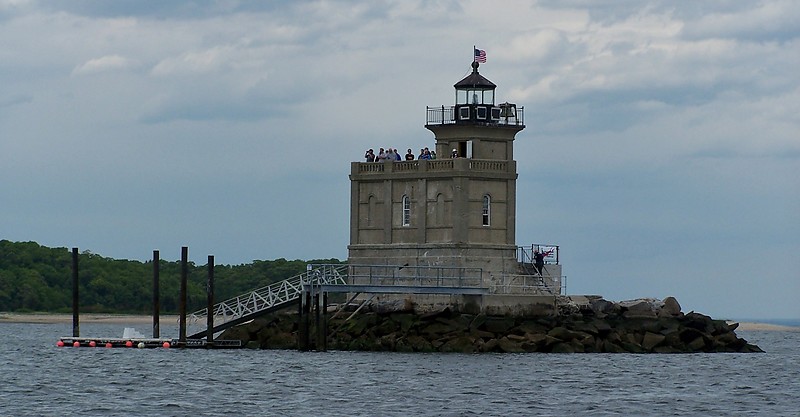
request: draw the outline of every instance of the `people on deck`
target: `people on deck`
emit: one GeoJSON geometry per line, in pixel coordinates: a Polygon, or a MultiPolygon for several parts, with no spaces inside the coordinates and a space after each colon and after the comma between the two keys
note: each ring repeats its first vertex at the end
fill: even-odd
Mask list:
{"type": "MultiPolygon", "coordinates": [[[[416,159],[423,160],[423,159],[428,160],[436,159],[436,155],[435,151],[431,151],[428,147],[420,148],[420,152],[418,156],[415,156],[411,148],[407,149],[407,153],[404,155],[400,154],[396,148],[388,147],[387,149],[379,148],[379,152],[376,156],[373,149],[368,149],[365,153],[364,157],[366,162],[370,162],[399,161],[405,160],[408,161],[412,161],[416,159]]],[[[454,155],[456,155],[454,148],[454,155]]]]}

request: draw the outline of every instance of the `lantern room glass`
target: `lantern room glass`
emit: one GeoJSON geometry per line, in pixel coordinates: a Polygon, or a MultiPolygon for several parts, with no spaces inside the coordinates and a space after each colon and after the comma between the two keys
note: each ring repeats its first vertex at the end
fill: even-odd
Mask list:
{"type": "Polygon", "coordinates": [[[494,105],[494,90],[478,89],[456,89],[456,105],[473,105],[477,104],[494,105]]]}

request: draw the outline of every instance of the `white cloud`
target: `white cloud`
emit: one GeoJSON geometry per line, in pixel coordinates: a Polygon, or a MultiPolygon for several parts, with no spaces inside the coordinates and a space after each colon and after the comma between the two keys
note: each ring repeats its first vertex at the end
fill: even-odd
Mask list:
{"type": "Polygon", "coordinates": [[[760,2],[742,3],[743,8],[735,11],[716,11],[710,10],[695,21],[688,22],[684,30],[684,35],[689,38],[718,38],[751,39],[759,41],[784,39],[788,36],[796,36],[800,31],[800,4],[791,0],[773,0],[760,2]]]}
{"type": "Polygon", "coordinates": [[[88,60],[88,61],[74,68],[72,75],[86,75],[112,71],[125,70],[135,67],[138,64],[134,61],[119,55],[107,55],[102,57],[88,60]]]}
{"type": "Polygon", "coordinates": [[[224,46],[217,46],[206,50],[194,52],[187,52],[182,54],[178,57],[164,59],[160,62],[152,69],[151,73],[156,76],[160,76],[179,75],[189,73],[211,73],[219,71],[226,63],[231,61],[231,56],[232,48],[224,46]]]}

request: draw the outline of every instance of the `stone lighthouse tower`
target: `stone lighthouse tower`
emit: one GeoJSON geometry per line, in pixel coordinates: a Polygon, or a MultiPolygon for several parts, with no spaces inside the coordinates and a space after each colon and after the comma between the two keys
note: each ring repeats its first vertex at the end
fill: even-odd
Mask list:
{"type": "MultiPolygon", "coordinates": [[[[425,127],[434,133],[437,158],[408,161],[354,162],[351,166],[351,206],[349,264],[471,268],[479,269],[488,287],[527,274],[515,240],[517,170],[513,155],[514,136],[524,128],[523,108],[509,103],[496,104],[496,85],[478,73],[479,64],[473,61],[471,73],[455,84],[455,104],[451,106],[428,107],[425,127]]],[[[549,268],[551,275],[560,275],[560,266],[549,268]]]]}

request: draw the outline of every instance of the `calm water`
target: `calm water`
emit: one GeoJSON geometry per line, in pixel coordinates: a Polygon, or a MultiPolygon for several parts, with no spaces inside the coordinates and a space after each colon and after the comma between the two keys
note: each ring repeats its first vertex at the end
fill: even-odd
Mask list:
{"type": "MultiPolygon", "coordinates": [[[[0,365],[3,377],[0,387],[0,416],[100,415],[104,416],[267,415],[394,416],[603,415],[741,415],[800,416],[800,332],[738,332],[740,336],[762,347],[768,354],[631,355],[627,354],[415,354],[350,352],[304,353],[289,351],[63,348],[54,347],[58,337],[71,334],[71,324],[41,325],[0,323],[0,365]]],[[[81,325],[82,336],[121,336],[125,325],[81,325]]],[[[173,336],[178,332],[162,325],[162,335],[173,336]]],[[[150,326],[138,325],[137,330],[148,335],[150,326]]]]}

